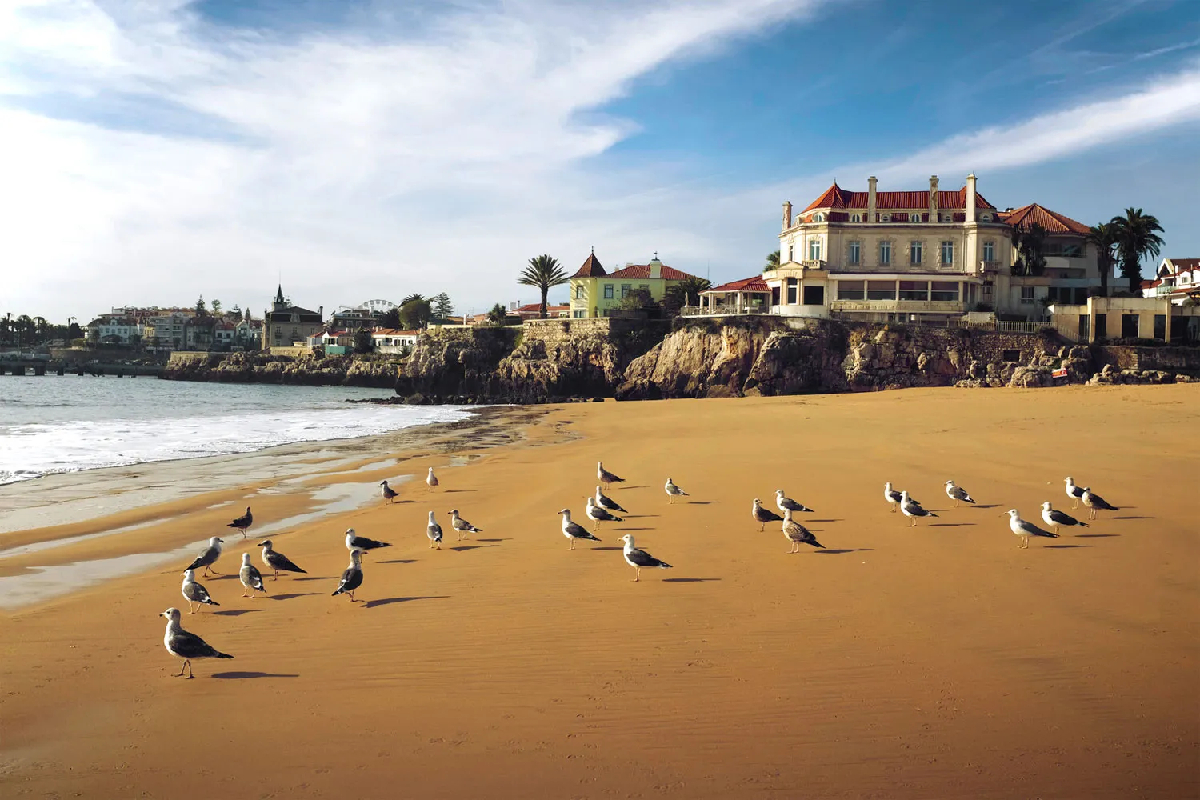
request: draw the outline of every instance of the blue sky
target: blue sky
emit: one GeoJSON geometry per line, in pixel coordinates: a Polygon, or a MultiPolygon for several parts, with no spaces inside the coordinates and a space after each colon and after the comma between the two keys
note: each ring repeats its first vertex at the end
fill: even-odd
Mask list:
{"type": "Polygon", "coordinates": [[[644,263],[656,249],[668,264],[721,281],[750,275],[776,246],[781,202],[805,205],[835,178],[846,188],[865,189],[867,174],[879,175],[881,189],[923,188],[934,172],[949,189],[974,170],[983,194],[1001,208],[1035,201],[1090,225],[1136,205],[1163,221],[1167,255],[1200,256],[1193,205],[1200,174],[1200,6],[1193,0],[973,3],[793,0],[698,0],[694,2],[304,2],[17,0],[0,6],[0,169],[9,187],[0,199],[0,259],[6,264],[2,311],[83,318],[117,304],[190,304],[199,294],[262,312],[280,275],[292,300],[315,308],[447,290],[460,311],[483,310],[500,301],[536,299],[513,280],[527,257],[549,251],[573,272],[593,244],[604,264],[644,263]]]}

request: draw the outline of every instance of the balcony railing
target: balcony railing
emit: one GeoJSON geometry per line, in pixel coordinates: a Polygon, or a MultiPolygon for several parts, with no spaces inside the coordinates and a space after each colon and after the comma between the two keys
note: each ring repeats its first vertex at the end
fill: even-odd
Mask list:
{"type": "Polygon", "coordinates": [[[966,311],[967,303],[960,301],[883,300],[834,300],[830,304],[831,311],[840,312],[880,312],[903,313],[934,313],[938,314],[955,313],[961,313],[966,311]]]}
{"type": "Polygon", "coordinates": [[[739,306],[735,304],[723,304],[714,307],[688,306],[681,308],[680,315],[686,317],[717,316],[762,315],[770,313],[770,307],[761,305],[747,305],[739,306]]]}

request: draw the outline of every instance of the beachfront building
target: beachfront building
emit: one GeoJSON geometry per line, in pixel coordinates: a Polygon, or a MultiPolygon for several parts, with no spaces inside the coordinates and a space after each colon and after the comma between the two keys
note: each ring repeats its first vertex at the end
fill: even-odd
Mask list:
{"type": "Polygon", "coordinates": [[[185,331],[189,320],[194,316],[194,312],[178,309],[164,311],[154,316],[147,318],[144,323],[143,342],[146,349],[156,352],[169,352],[183,349],[185,345],[185,331]]]}
{"type": "Polygon", "coordinates": [[[743,314],[761,314],[770,312],[772,303],[772,289],[760,275],[728,283],[702,291],[699,296],[699,315],[743,314]]]}
{"type": "Polygon", "coordinates": [[[280,284],[271,310],[264,312],[264,318],[262,342],[263,349],[274,347],[304,346],[309,337],[324,330],[322,306],[316,312],[289,304],[285,299],[280,284]]]}
{"type": "MultiPolygon", "coordinates": [[[[1037,319],[1044,308],[1051,303],[1082,305],[1102,287],[1097,248],[1086,241],[1090,227],[1035,203],[1001,213],[1000,217],[1010,230],[1023,234],[1039,230],[1042,237],[1040,254],[1046,263],[1039,275],[1018,274],[1021,270],[1010,270],[1005,280],[997,283],[996,311],[1037,319]]],[[[1014,265],[1022,258],[1021,252],[1013,250],[1014,265]]],[[[1110,274],[1109,284],[1113,285],[1115,278],[1110,274]]]]}
{"type": "Polygon", "coordinates": [[[144,327],[137,319],[118,313],[100,315],[86,326],[88,341],[93,344],[107,344],[132,345],[140,342],[144,334],[144,327]]]}
{"type": "Polygon", "coordinates": [[[1136,340],[1151,340],[1181,344],[1200,344],[1200,306],[1174,305],[1169,294],[1158,297],[1112,297],[1090,296],[1081,304],[1057,302],[1049,306],[1051,322],[1054,328],[1066,339],[1083,343],[1102,342],[1113,339],[1136,340]]]}
{"type": "Polygon", "coordinates": [[[381,328],[372,332],[372,341],[374,352],[388,354],[397,354],[402,355],[408,353],[415,345],[420,332],[416,330],[401,330],[381,328]]]}
{"type": "Polygon", "coordinates": [[[1142,281],[1141,288],[1143,297],[1152,298],[1167,298],[1173,305],[1184,305],[1186,301],[1200,301],[1200,258],[1164,258],[1157,269],[1154,279],[1142,281]]]}
{"type": "Polygon", "coordinates": [[[653,300],[661,302],[670,286],[680,283],[694,276],[663,264],[655,253],[653,259],[646,265],[627,264],[624,268],[608,273],[595,255],[594,249],[578,271],[570,278],[570,317],[574,319],[608,317],[631,294],[639,290],[647,290],[653,300]]]}

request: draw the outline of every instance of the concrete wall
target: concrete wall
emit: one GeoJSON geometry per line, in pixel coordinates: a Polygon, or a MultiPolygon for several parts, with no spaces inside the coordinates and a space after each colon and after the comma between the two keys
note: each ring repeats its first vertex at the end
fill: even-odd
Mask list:
{"type": "Polygon", "coordinates": [[[1087,343],[1098,341],[1099,316],[1106,319],[1104,339],[1134,338],[1155,339],[1155,316],[1165,316],[1165,330],[1159,339],[1170,342],[1172,325],[1181,321],[1180,309],[1174,309],[1174,316],[1168,299],[1141,298],[1090,297],[1086,306],[1057,304],[1050,306],[1052,326],[1064,337],[1072,341],[1086,341],[1080,332],[1079,317],[1085,314],[1088,318],[1087,343]],[[1124,332],[1123,317],[1133,314],[1137,317],[1137,335],[1126,336],[1124,332]]]}

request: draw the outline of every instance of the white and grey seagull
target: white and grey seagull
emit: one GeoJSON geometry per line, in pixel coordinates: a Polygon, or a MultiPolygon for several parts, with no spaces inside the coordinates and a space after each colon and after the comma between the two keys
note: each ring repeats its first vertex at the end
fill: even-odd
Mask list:
{"type": "Polygon", "coordinates": [[[383,480],[380,485],[382,488],[381,492],[386,504],[391,504],[397,496],[397,492],[389,486],[388,480],[383,480]]]}
{"type": "Polygon", "coordinates": [[[186,569],[194,570],[203,566],[205,576],[212,574],[220,574],[211,569],[212,565],[217,561],[222,551],[221,545],[223,541],[220,537],[211,537],[208,545],[186,569]]]}
{"type": "Polygon", "coordinates": [[[601,488],[598,484],[595,488],[595,504],[602,507],[611,512],[617,512],[628,513],[628,511],[622,507],[614,500],[602,493],[601,488]]]}
{"type": "Polygon", "coordinates": [[[273,579],[277,579],[279,570],[307,574],[306,570],[299,567],[283,554],[274,550],[272,541],[268,539],[258,544],[262,548],[261,557],[264,565],[273,570],[273,579]]]}
{"type": "Polygon", "coordinates": [[[197,608],[201,608],[205,605],[219,606],[220,604],[211,598],[206,588],[195,580],[194,570],[189,569],[184,572],[184,579],[182,585],[182,594],[189,604],[189,613],[194,614],[197,608]]]}
{"type": "Polygon", "coordinates": [[[901,512],[907,517],[911,519],[911,526],[916,526],[916,519],[920,517],[939,517],[936,513],[924,509],[920,504],[908,497],[907,491],[902,491],[900,505],[901,512]]]}
{"type": "Polygon", "coordinates": [[[814,513],[813,509],[809,508],[798,502],[787,497],[782,489],[776,490],[776,503],[780,511],[807,512],[814,513]]]}
{"type": "Polygon", "coordinates": [[[640,569],[645,568],[671,569],[671,565],[636,547],[633,534],[627,534],[619,538],[624,541],[623,554],[627,563],[635,568],[635,575],[634,582],[638,582],[640,578],[640,569]]]}
{"type": "Polygon", "coordinates": [[[1030,536],[1038,536],[1048,538],[1059,538],[1058,534],[1043,530],[1032,523],[1021,519],[1017,509],[1010,509],[1007,513],[1010,518],[1009,523],[1011,531],[1021,539],[1020,547],[1026,550],[1029,546],[1030,536]]]}
{"type": "Polygon", "coordinates": [[[606,486],[611,485],[609,484],[623,482],[626,480],[620,477],[615,474],[608,471],[603,468],[602,462],[597,462],[597,477],[600,482],[606,486]]]}
{"type": "Polygon", "coordinates": [[[452,529],[456,531],[458,535],[458,540],[465,538],[467,534],[483,532],[483,529],[478,528],[460,517],[457,509],[450,510],[452,529]]]}
{"type": "Polygon", "coordinates": [[[593,521],[593,530],[596,530],[601,522],[609,521],[616,522],[623,522],[624,518],[616,516],[604,508],[594,503],[593,497],[585,497],[585,514],[589,519],[593,521]]]}
{"type": "Polygon", "coordinates": [[[1099,495],[1091,491],[1089,487],[1084,487],[1081,499],[1083,505],[1089,509],[1089,519],[1096,519],[1098,511],[1104,510],[1113,511],[1117,511],[1121,509],[1110,504],[1099,495]]]}
{"type": "Polygon", "coordinates": [[[391,543],[375,540],[357,535],[355,529],[351,528],[346,530],[345,535],[345,543],[348,550],[358,549],[364,551],[391,546],[391,543]]]}
{"type": "Polygon", "coordinates": [[[799,544],[807,544],[820,549],[826,549],[807,528],[793,520],[792,512],[789,508],[784,513],[782,524],[783,535],[792,543],[788,554],[799,553],[799,544]]]}
{"type": "Polygon", "coordinates": [[[1056,533],[1059,526],[1078,526],[1087,527],[1087,524],[1062,511],[1054,509],[1049,501],[1045,501],[1042,505],[1041,515],[1044,523],[1052,527],[1056,533]]]}
{"type": "Polygon", "coordinates": [[[361,559],[362,551],[356,548],[350,551],[351,563],[343,573],[337,588],[331,595],[347,594],[351,602],[357,602],[354,597],[354,592],[362,585],[364,576],[361,565],[361,559]]]}
{"type": "Polygon", "coordinates": [[[1068,497],[1072,499],[1073,503],[1072,508],[1077,508],[1083,495],[1083,488],[1076,485],[1071,476],[1065,477],[1065,492],[1068,497]]]}
{"type": "Polygon", "coordinates": [[[895,513],[902,499],[902,492],[894,490],[890,481],[885,483],[885,489],[884,494],[885,500],[889,503],[891,513],[895,513]]]}
{"type": "Polygon", "coordinates": [[[443,536],[443,532],[441,526],[435,521],[435,511],[428,511],[427,536],[430,541],[430,548],[441,549],[441,543],[443,536]]]}
{"type": "Polygon", "coordinates": [[[684,497],[689,496],[688,493],[683,490],[677,485],[673,483],[672,479],[668,476],[665,486],[665,491],[669,498],[669,502],[673,504],[675,497],[683,496],[684,497]]]}
{"type": "Polygon", "coordinates": [[[956,507],[962,502],[971,504],[975,504],[975,500],[963,489],[955,484],[954,480],[948,480],[945,485],[945,489],[947,496],[953,500],[956,507]]]}
{"type": "Polygon", "coordinates": [[[782,521],[784,518],[763,507],[759,498],[753,498],[752,515],[754,520],[760,524],[760,532],[765,530],[765,524],[771,522],[782,521]]]}
{"type": "Polygon", "coordinates": [[[239,579],[243,586],[251,592],[248,596],[244,591],[242,596],[253,598],[256,596],[252,593],[256,590],[266,594],[265,586],[263,584],[261,574],[258,569],[251,564],[251,555],[248,553],[243,553],[242,558],[242,563],[239,573],[239,579]]]}
{"type": "Polygon", "coordinates": [[[183,676],[186,668],[188,679],[193,678],[191,660],[204,658],[233,659],[232,655],[220,652],[207,643],[200,637],[182,629],[180,622],[181,615],[178,609],[168,608],[158,616],[168,619],[164,639],[164,645],[168,653],[183,660],[180,673],[175,674],[176,677],[183,676]]]}
{"type": "Polygon", "coordinates": [[[426,484],[430,490],[437,488],[439,484],[439,481],[434,472],[434,468],[429,466],[426,480],[426,484]]]}
{"type": "Polygon", "coordinates": [[[558,512],[562,516],[561,527],[563,535],[570,540],[570,549],[575,550],[575,542],[578,538],[600,542],[601,540],[585,528],[577,523],[573,522],[570,517],[571,513],[569,509],[564,508],[558,512]]]}

